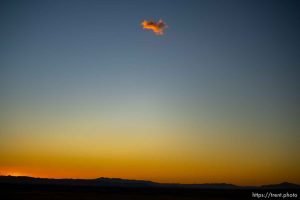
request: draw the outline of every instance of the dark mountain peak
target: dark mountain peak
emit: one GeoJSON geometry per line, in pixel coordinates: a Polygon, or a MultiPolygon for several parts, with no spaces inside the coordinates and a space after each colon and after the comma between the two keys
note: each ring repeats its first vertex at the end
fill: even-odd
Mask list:
{"type": "Polygon", "coordinates": [[[129,179],[116,178],[104,177],[98,177],[100,178],[96,178],[95,180],[106,181],[124,181],[139,182],[150,182],[154,183],[155,182],[145,180],[141,180],[129,179]]]}
{"type": "Polygon", "coordinates": [[[236,185],[225,183],[205,183],[201,184],[178,184],[183,187],[194,188],[198,188],[209,189],[207,188],[214,189],[232,189],[241,187],[236,185]]]}
{"type": "Polygon", "coordinates": [[[122,186],[126,187],[128,186],[133,187],[131,186],[138,187],[154,186],[158,186],[160,184],[151,181],[141,180],[124,179],[118,178],[114,178],[100,177],[93,180],[95,181],[99,184],[109,186],[122,186]]]}
{"type": "Polygon", "coordinates": [[[262,185],[261,187],[266,188],[300,188],[300,185],[292,183],[287,182],[283,182],[278,184],[262,185]]]}

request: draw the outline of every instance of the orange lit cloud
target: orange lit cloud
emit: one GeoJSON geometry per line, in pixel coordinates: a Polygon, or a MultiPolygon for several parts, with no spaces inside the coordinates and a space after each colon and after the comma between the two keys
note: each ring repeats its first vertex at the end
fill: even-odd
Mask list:
{"type": "Polygon", "coordinates": [[[165,23],[161,20],[160,20],[156,23],[152,21],[150,21],[144,20],[141,25],[143,26],[143,29],[148,29],[152,30],[155,34],[159,35],[163,35],[164,33],[164,29],[167,27],[165,23]]]}

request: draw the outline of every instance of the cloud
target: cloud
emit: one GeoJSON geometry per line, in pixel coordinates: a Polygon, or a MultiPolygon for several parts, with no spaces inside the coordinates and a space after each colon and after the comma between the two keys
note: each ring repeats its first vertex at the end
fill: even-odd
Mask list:
{"type": "Polygon", "coordinates": [[[152,21],[150,21],[144,20],[141,25],[143,26],[143,29],[147,29],[152,30],[155,34],[159,35],[163,35],[164,33],[164,29],[168,26],[161,20],[160,20],[156,23],[152,21]]]}

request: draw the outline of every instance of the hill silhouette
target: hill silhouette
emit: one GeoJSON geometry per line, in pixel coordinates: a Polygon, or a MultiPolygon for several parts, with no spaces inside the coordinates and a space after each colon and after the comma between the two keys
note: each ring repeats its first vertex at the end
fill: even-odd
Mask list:
{"type": "Polygon", "coordinates": [[[279,193],[299,194],[300,189],[300,185],[285,182],[278,184],[258,186],[239,186],[230,184],[222,183],[189,184],[167,183],[160,183],[143,180],[132,180],[116,178],[107,178],[103,177],[94,179],[62,179],[40,178],[21,176],[0,176],[0,199],[47,200],[51,199],[62,200],[69,199],[76,200],[94,200],[98,199],[107,200],[113,200],[117,199],[128,200],[136,199],[151,200],[153,199],[158,200],[193,200],[200,199],[204,200],[209,199],[219,200],[230,199],[253,199],[253,193],[263,193],[270,192],[278,194],[279,193]]]}
{"type": "Polygon", "coordinates": [[[292,183],[287,182],[284,182],[277,184],[263,185],[260,187],[265,188],[283,188],[281,189],[288,188],[300,188],[300,185],[299,185],[292,183]]]}
{"type": "Polygon", "coordinates": [[[193,184],[166,183],[159,183],[151,181],[143,180],[135,180],[116,178],[110,178],[102,177],[94,179],[64,179],[42,178],[37,178],[25,176],[0,176],[0,183],[5,184],[5,183],[16,184],[25,184],[58,185],[81,186],[118,187],[132,187],[136,188],[143,187],[168,188],[180,188],[203,189],[232,189],[255,188],[267,188],[272,189],[272,188],[276,189],[285,188],[296,188],[296,189],[300,188],[300,185],[295,184],[286,182],[281,183],[277,184],[264,185],[260,186],[240,186],[231,184],[223,183],[215,183],[193,184]]]}

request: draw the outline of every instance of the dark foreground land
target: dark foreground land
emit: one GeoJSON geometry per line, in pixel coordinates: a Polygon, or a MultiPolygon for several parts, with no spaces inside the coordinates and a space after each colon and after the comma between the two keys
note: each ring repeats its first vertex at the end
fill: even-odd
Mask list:
{"type": "Polygon", "coordinates": [[[227,199],[263,199],[263,197],[259,198],[253,196],[254,193],[266,195],[266,193],[279,194],[296,194],[298,198],[294,197],[278,198],[273,197],[269,199],[299,199],[300,189],[201,189],[179,188],[130,188],[108,187],[80,186],[47,185],[23,184],[0,184],[1,190],[0,188],[1,199],[45,200],[85,200],[116,200],[114,199],[135,200],[139,199],[148,200],[177,200],[212,199],[220,200],[227,199]]]}
{"type": "Polygon", "coordinates": [[[225,184],[207,184],[191,185],[169,184],[162,184],[145,181],[137,181],[118,179],[111,179],[103,178],[90,180],[78,179],[42,179],[26,177],[2,177],[0,179],[0,199],[44,200],[111,200],[121,199],[122,200],[136,200],[140,199],[147,200],[188,200],[201,199],[205,200],[244,199],[299,199],[300,191],[299,185],[286,183],[282,184],[257,187],[243,187],[225,184]]]}

